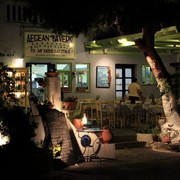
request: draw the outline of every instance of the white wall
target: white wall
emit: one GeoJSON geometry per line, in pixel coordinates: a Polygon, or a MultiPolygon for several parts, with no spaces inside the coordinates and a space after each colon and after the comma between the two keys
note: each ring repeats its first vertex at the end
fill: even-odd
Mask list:
{"type": "MultiPolygon", "coordinates": [[[[75,87],[73,88],[73,92],[64,94],[65,98],[66,97],[72,94],[78,96],[76,97],[83,98],[96,97],[97,93],[99,96],[100,94],[102,99],[115,99],[115,64],[137,64],[136,75],[140,83],[141,81],[141,65],[147,64],[145,58],[142,53],[136,54],[110,55],[91,55],[84,51],[84,44],[88,40],[82,34],[77,38],[76,49],[76,60],[48,59],[40,59],[36,58],[30,59],[24,57],[24,63],[20,66],[25,66],[26,62],[34,62],[45,63],[49,62],[54,63],[60,63],[67,62],[72,63],[74,69],[74,63],[90,63],[91,71],[91,93],[75,93],[75,87]],[[96,66],[106,66],[111,66],[111,73],[112,79],[110,88],[96,88],[96,66]]],[[[0,24],[0,50],[5,49],[9,50],[15,53],[13,57],[0,57],[0,61],[7,65],[11,67],[16,66],[16,59],[24,56],[23,43],[23,31],[44,31],[41,29],[35,28],[35,26],[27,27],[23,28],[18,25],[20,24],[7,24],[3,17],[5,17],[5,8],[2,8],[2,0],[0,3],[0,13],[1,17],[0,24]]],[[[162,59],[164,64],[168,70],[169,73],[172,73],[176,70],[168,64],[175,62],[177,58],[176,55],[165,55],[160,55],[162,59]]],[[[156,86],[143,86],[142,88],[145,96],[148,96],[150,93],[154,92],[158,94],[158,91],[156,91],[156,86]]],[[[75,83],[73,79],[73,85],[75,83]]]]}

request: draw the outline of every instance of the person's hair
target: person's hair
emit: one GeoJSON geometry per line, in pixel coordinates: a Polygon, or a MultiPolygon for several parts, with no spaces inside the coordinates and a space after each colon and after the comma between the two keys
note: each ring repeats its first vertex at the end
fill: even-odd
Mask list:
{"type": "Polygon", "coordinates": [[[135,78],[132,79],[132,82],[136,82],[137,80],[136,76],[135,78]]]}

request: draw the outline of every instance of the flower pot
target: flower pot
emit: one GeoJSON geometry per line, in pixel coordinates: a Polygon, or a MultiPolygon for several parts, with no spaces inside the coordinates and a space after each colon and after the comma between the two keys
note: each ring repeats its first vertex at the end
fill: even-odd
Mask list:
{"type": "Polygon", "coordinates": [[[59,73],[60,72],[47,72],[46,75],[48,77],[57,77],[59,73]]]}
{"type": "Polygon", "coordinates": [[[86,92],[86,88],[84,87],[78,87],[77,90],[79,92],[86,92]]]}
{"type": "Polygon", "coordinates": [[[70,92],[70,88],[66,87],[62,87],[61,90],[61,92],[70,92]]]}
{"type": "Polygon", "coordinates": [[[73,119],[73,124],[76,129],[82,129],[82,119],[73,119]]]}
{"type": "Polygon", "coordinates": [[[161,137],[162,143],[170,143],[171,141],[169,135],[164,135],[161,137]]]}
{"type": "Polygon", "coordinates": [[[106,129],[105,128],[102,132],[102,139],[103,143],[109,143],[112,139],[113,135],[112,137],[112,132],[110,130],[106,129]]]}
{"type": "Polygon", "coordinates": [[[68,110],[72,110],[76,109],[76,106],[77,102],[64,102],[64,108],[68,110]]]}

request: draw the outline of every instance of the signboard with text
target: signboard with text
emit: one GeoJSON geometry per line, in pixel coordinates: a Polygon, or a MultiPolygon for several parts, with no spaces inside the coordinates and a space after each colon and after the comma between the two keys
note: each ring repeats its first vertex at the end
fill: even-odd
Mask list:
{"type": "Polygon", "coordinates": [[[75,51],[75,38],[73,35],[67,34],[56,34],[44,32],[25,32],[24,37],[24,49],[25,57],[30,57],[48,58],[67,59],[75,59],[76,54],[75,51]]]}

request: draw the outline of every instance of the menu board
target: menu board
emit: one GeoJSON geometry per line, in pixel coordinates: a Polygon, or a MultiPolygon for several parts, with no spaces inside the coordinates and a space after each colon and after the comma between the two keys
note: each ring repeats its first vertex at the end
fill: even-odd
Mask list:
{"type": "Polygon", "coordinates": [[[110,86],[110,80],[109,76],[110,78],[109,66],[97,66],[96,69],[96,87],[99,88],[109,88],[110,86]]]}

